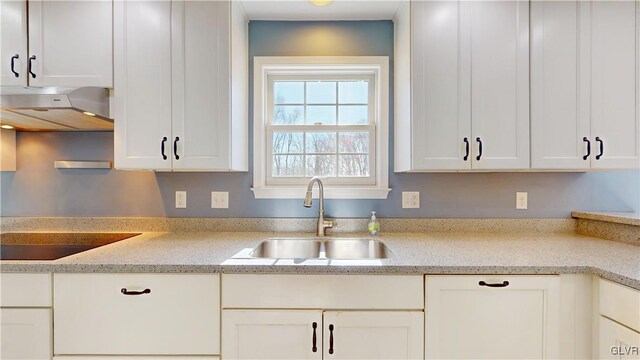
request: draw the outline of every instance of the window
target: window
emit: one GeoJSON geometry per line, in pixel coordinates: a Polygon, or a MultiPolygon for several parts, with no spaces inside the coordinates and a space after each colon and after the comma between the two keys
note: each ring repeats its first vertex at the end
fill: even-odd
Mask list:
{"type": "Polygon", "coordinates": [[[388,191],[388,61],[386,57],[313,58],[305,57],[255,57],[254,62],[254,192],[257,198],[302,198],[307,181],[314,176],[321,176],[326,189],[325,198],[386,198],[388,191]]]}

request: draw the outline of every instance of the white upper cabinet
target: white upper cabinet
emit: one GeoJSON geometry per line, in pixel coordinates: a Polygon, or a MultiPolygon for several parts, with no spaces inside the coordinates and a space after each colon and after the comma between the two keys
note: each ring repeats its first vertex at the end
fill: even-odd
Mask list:
{"type": "Polygon", "coordinates": [[[529,169],[529,3],[525,1],[477,1],[471,3],[471,108],[473,147],[473,169],[529,169]]]}
{"type": "Polygon", "coordinates": [[[418,169],[453,170],[471,168],[471,156],[467,152],[471,145],[470,72],[470,6],[469,2],[445,1],[416,1],[411,4],[412,30],[411,78],[413,125],[411,133],[413,148],[412,168],[418,169]]]}
{"type": "Polygon", "coordinates": [[[30,0],[28,4],[29,60],[31,64],[28,83],[32,86],[86,86],[113,87],[112,52],[112,32],[113,2],[109,0],[85,1],[54,1],[30,0]]]}
{"type": "Polygon", "coordinates": [[[622,1],[606,2],[591,2],[588,7],[590,22],[590,36],[586,35],[590,40],[590,82],[589,92],[591,99],[591,128],[592,144],[591,167],[596,168],[640,168],[640,131],[638,77],[638,53],[640,46],[638,27],[640,6],[637,1],[622,1]]]}
{"type": "Polygon", "coordinates": [[[580,169],[589,167],[589,158],[587,154],[587,145],[590,137],[589,120],[583,111],[588,109],[589,96],[579,91],[581,71],[580,53],[581,47],[580,39],[581,9],[582,5],[576,1],[536,1],[531,3],[531,152],[532,169],[580,169]]]}
{"type": "Polygon", "coordinates": [[[171,70],[171,2],[159,1],[115,1],[114,6],[114,68],[115,72],[114,105],[115,167],[123,169],[171,169],[171,163],[171,70]]]}
{"type": "Polygon", "coordinates": [[[529,2],[503,1],[470,2],[464,1],[441,1],[427,2],[413,1],[410,10],[400,9],[396,19],[396,78],[400,79],[396,85],[396,171],[462,170],[475,169],[528,169],[529,163],[529,2]],[[407,96],[411,112],[404,110],[407,96]],[[402,36],[411,36],[411,42],[403,41],[402,36]]]}
{"type": "Polygon", "coordinates": [[[125,1],[115,3],[115,166],[120,169],[138,169],[200,171],[247,170],[247,60],[247,21],[238,3],[226,1],[196,1],[150,2],[125,1]]]}
{"type": "Polygon", "coordinates": [[[0,3],[0,83],[3,85],[12,85],[27,86],[27,77],[26,73],[27,69],[27,20],[26,1],[14,1],[2,0],[0,3]]]}
{"type": "Polygon", "coordinates": [[[531,7],[532,48],[531,59],[531,88],[532,168],[540,169],[638,168],[640,164],[640,125],[638,107],[638,23],[638,3],[630,1],[590,2],[567,1],[563,2],[532,2],[531,7]]]}
{"type": "Polygon", "coordinates": [[[113,4],[111,0],[86,1],[50,1],[32,0],[28,1],[2,0],[0,4],[2,41],[0,58],[0,79],[3,85],[38,86],[60,86],[77,87],[84,86],[113,87],[113,47],[112,34],[113,4]]]}

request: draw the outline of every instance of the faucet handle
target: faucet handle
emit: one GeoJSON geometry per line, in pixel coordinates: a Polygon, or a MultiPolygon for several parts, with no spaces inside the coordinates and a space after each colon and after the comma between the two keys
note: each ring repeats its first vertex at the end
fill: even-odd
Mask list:
{"type": "Polygon", "coordinates": [[[326,228],[332,228],[337,227],[337,221],[333,220],[329,220],[325,219],[323,223],[323,226],[326,228]]]}

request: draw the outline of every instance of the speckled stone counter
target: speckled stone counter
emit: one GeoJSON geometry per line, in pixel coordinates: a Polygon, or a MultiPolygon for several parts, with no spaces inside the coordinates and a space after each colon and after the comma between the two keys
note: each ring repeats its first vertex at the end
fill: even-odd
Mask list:
{"type": "Polygon", "coordinates": [[[577,219],[576,232],[580,234],[599,237],[605,239],[624,242],[640,246],[640,214],[633,212],[572,212],[572,216],[577,219]]]}
{"type": "Polygon", "coordinates": [[[571,213],[573,218],[586,219],[602,221],[624,224],[631,225],[640,226],[640,213],[634,212],[593,212],[575,211],[571,213]]]}
{"type": "MultiPolygon", "coordinates": [[[[261,241],[267,238],[301,236],[310,237],[309,233],[215,233],[181,232],[177,233],[149,233],[57,260],[53,261],[0,261],[0,270],[4,272],[148,272],[298,273],[321,274],[541,274],[592,273],[640,290],[640,247],[628,244],[568,233],[388,233],[380,237],[392,253],[392,258],[379,260],[338,260],[316,259],[301,260],[287,259],[249,259],[249,252],[261,241]]],[[[337,237],[355,237],[363,234],[338,234],[337,237]]]]}

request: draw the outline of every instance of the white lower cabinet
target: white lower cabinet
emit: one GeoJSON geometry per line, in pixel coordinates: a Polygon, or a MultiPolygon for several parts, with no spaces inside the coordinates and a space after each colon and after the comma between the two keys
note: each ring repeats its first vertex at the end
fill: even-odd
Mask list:
{"type": "Polygon", "coordinates": [[[640,333],[634,331],[607,318],[601,316],[599,320],[599,359],[640,359],[640,333]]]}
{"type": "Polygon", "coordinates": [[[322,359],[322,310],[224,310],[222,316],[222,345],[224,359],[322,359]]]}
{"type": "Polygon", "coordinates": [[[51,337],[51,309],[45,308],[33,309],[35,308],[2,308],[0,311],[0,359],[50,359],[52,354],[51,337]]]}
{"type": "Polygon", "coordinates": [[[635,290],[606,280],[600,279],[598,283],[599,312],[598,326],[599,324],[599,341],[598,348],[599,358],[604,359],[640,359],[640,291],[635,290]]]}
{"type": "Polygon", "coordinates": [[[426,359],[458,358],[479,359],[524,359],[559,358],[559,307],[560,301],[558,276],[488,276],[467,275],[463,276],[426,276],[426,309],[425,313],[426,335],[426,359]]]}
{"type": "Polygon", "coordinates": [[[161,356],[163,355],[155,356],[84,356],[73,355],[69,356],[54,356],[53,359],[56,360],[220,360],[220,356],[161,356]]]}
{"type": "Polygon", "coordinates": [[[324,338],[323,351],[325,359],[423,359],[423,336],[424,332],[423,319],[424,313],[416,311],[328,311],[324,313],[323,322],[324,338]]]}
{"type": "Polygon", "coordinates": [[[424,359],[424,292],[421,276],[357,275],[247,275],[225,274],[222,278],[222,358],[227,359],[424,359]]]}
{"type": "Polygon", "coordinates": [[[220,355],[220,308],[219,275],[209,274],[54,274],[54,320],[55,326],[54,349],[56,355],[220,355]]]}
{"type": "Polygon", "coordinates": [[[19,273],[1,273],[0,278],[0,359],[51,359],[52,353],[51,274],[43,273],[39,274],[19,273]]]}
{"type": "Polygon", "coordinates": [[[335,311],[309,310],[223,310],[222,345],[225,359],[415,359],[423,359],[423,311],[335,311]]]}

